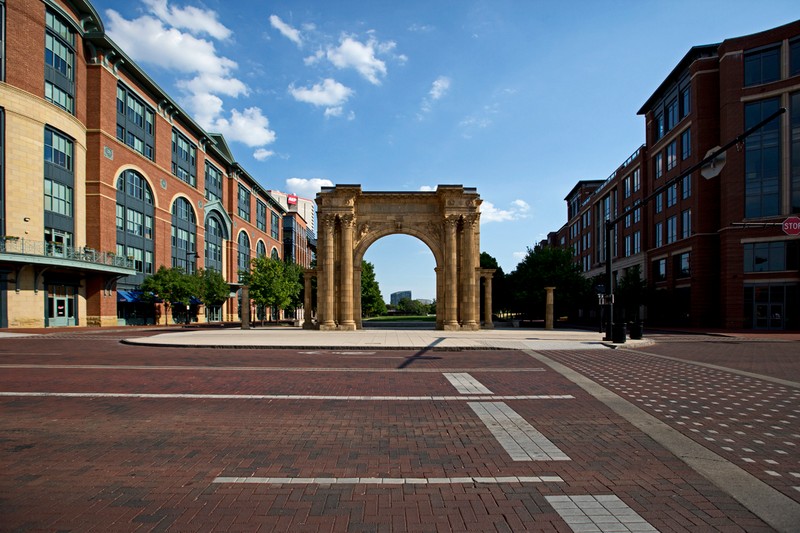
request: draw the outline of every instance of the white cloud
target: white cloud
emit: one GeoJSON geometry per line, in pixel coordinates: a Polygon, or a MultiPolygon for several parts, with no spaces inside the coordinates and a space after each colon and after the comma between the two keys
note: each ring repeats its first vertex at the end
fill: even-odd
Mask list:
{"type": "Polygon", "coordinates": [[[519,251],[515,252],[513,252],[512,255],[517,261],[521,261],[527,256],[527,252],[519,251]]]}
{"type": "Polygon", "coordinates": [[[429,94],[432,100],[438,100],[444,96],[448,91],[450,87],[451,83],[450,77],[443,76],[439,76],[433,83],[429,94]]]}
{"type": "Polygon", "coordinates": [[[329,47],[326,52],[327,59],[335,66],[340,69],[353,68],[371,83],[377,85],[381,83],[380,77],[385,76],[387,72],[386,63],[376,57],[376,46],[379,52],[388,52],[394,48],[394,43],[378,43],[374,38],[370,38],[365,44],[349,36],[343,36],[338,47],[329,47]]]}
{"type": "Polygon", "coordinates": [[[303,42],[299,31],[283,21],[276,15],[272,14],[269,18],[270,23],[273,28],[277,29],[280,33],[298,46],[302,46],[303,42]]]}
{"type": "Polygon", "coordinates": [[[264,146],[275,141],[276,137],[275,132],[269,129],[269,121],[262,113],[261,109],[254,107],[250,107],[241,112],[235,109],[232,110],[230,118],[219,117],[214,120],[211,126],[216,131],[223,134],[226,139],[241,142],[250,147],[264,146]]]}
{"type": "Polygon", "coordinates": [[[290,94],[298,101],[308,103],[318,107],[326,107],[325,116],[341,116],[343,112],[343,106],[354,92],[353,90],[330,78],[327,78],[321,82],[310,87],[296,87],[292,84],[289,88],[290,94]]]}
{"type": "Polygon", "coordinates": [[[419,191],[424,192],[431,192],[436,191],[436,187],[431,186],[427,185],[424,185],[419,188],[419,191]]]}
{"type": "Polygon", "coordinates": [[[273,151],[262,148],[258,148],[253,154],[254,158],[259,161],[265,161],[271,157],[276,153],[273,151]]]}
{"type": "Polygon", "coordinates": [[[328,187],[333,186],[333,182],[327,179],[315,178],[310,179],[300,178],[288,178],[286,182],[287,191],[297,194],[299,196],[307,198],[314,198],[324,185],[328,187]]]}
{"type": "Polygon", "coordinates": [[[168,5],[167,0],[144,0],[145,4],[149,7],[151,12],[163,21],[176,28],[186,29],[192,33],[205,33],[216,39],[226,39],[233,33],[217,20],[217,15],[214,11],[204,10],[191,6],[180,8],[168,5]]]}
{"type": "Polygon", "coordinates": [[[524,200],[513,200],[509,209],[499,209],[490,202],[484,200],[481,206],[481,223],[502,222],[511,221],[526,218],[530,207],[524,200]]]}
{"type": "Polygon", "coordinates": [[[274,142],[276,134],[268,128],[268,119],[258,107],[250,107],[241,112],[234,108],[227,114],[221,96],[234,98],[250,94],[247,85],[232,74],[239,67],[235,61],[219,55],[212,40],[197,37],[192,34],[206,34],[213,39],[226,39],[231,32],[218,21],[216,12],[193,7],[179,8],[169,5],[167,0],[144,0],[154,16],[146,15],[129,21],[113,10],[106,11],[108,33],[120,47],[136,61],[172,71],[183,77],[175,82],[176,87],[183,92],[179,102],[204,129],[224,134],[228,140],[241,142],[251,147],[261,146],[274,142]]]}

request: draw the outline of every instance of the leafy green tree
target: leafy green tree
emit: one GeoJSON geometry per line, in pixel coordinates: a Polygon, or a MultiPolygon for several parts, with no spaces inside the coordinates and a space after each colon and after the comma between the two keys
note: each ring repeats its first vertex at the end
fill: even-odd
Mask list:
{"type": "Polygon", "coordinates": [[[287,308],[299,297],[302,286],[299,280],[299,274],[286,263],[280,259],[275,259],[261,255],[251,261],[251,271],[243,274],[243,281],[249,288],[249,296],[257,305],[262,306],[274,307],[280,310],[287,308]]]}
{"type": "MultiPolygon", "coordinates": [[[[140,287],[144,294],[161,299],[168,310],[175,304],[184,306],[188,306],[190,301],[190,297],[198,293],[198,288],[197,277],[187,274],[180,268],[175,267],[171,268],[162,265],[155,274],[144,279],[140,287]]],[[[165,325],[167,322],[167,317],[165,313],[165,325]]]]}
{"type": "Polygon", "coordinates": [[[201,300],[205,306],[216,306],[220,305],[226,301],[230,294],[230,287],[220,272],[212,269],[199,269],[195,275],[197,278],[197,293],[195,296],[201,300]]]}
{"type": "Polygon", "coordinates": [[[368,317],[385,315],[387,311],[386,305],[381,293],[379,285],[375,277],[374,266],[372,263],[362,260],[361,271],[361,305],[363,317],[368,317]]]}
{"type": "MultiPolygon", "coordinates": [[[[509,291],[506,290],[506,276],[502,268],[494,257],[484,251],[480,255],[480,268],[495,269],[492,279],[492,310],[493,314],[498,314],[502,311],[508,310],[510,306],[511,300],[509,296],[509,291]]],[[[481,284],[481,317],[483,317],[484,292],[484,286],[481,284]]]]}
{"type": "Polygon", "coordinates": [[[427,315],[428,310],[428,306],[422,303],[418,300],[412,300],[408,298],[403,298],[398,302],[397,309],[402,314],[413,316],[422,316],[427,315]]]}
{"type": "Polygon", "coordinates": [[[537,245],[533,250],[529,248],[526,255],[509,277],[509,288],[514,295],[514,306],[516,310],[525,313],[528,317],[539,318],[544,317],[545,307],[545,286],[555,286],[555,310],[556,316],[568,315],[570,310],[578,306],[590,289],[589,282],[582,274],[578,266],[573,260],[572,251],[559,247],[537,245]]]}
{"type": "Polygon", "coordinates": [[[645,303],[647,291],[647,284],[641,275],[641,269],[638,264],[626,269],[624,274],[618,281],[615,293],[618,299],[616,306],[622,311],[624,320],[639,321],[639,306],[645,303]]]}

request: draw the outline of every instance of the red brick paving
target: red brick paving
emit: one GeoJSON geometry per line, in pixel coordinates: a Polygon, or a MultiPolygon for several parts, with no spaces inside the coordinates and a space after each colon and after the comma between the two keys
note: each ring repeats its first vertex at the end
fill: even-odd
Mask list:
{"type": "Polygon", "coordinates": [[[569,462],[513,462],[465,402],[369,402],[330,400],[232,400],[105,398],[0,398],[0,531],[29,531],[569,531],[565,523],[543,498],[549,494],[615,494],[660,531],[770,531],[762,521],[571,382],[551,370],[507,372],[543,368],[522,352],[444,352],[414,359],[405,371],[392,371],[415,355],[379,351],[371,357],[274,351],[164,349],[118,345],[113,334],[56,343],[40,339],[2,339],[0,365],[144,365],[151,370],[0,367],[0,390],[143,391],[188,391],[220,394],[281,393],[414,395],[421,391],[458,395],[439,372],[466,369],[496,394],[573,394],[576,399],[509,401],[505,402],[572,458],[569,462]],[[212,483],[216,476],[327,477],[439,477],[445,476],[560,476],[564,482],[430,485],[248,485],[212,483]],[[206,370],[189,367],[239,367],[299,368],[295,371],[206,370]],[[346,369],[380,369],[376,372],[338,371],[346,369]]]}

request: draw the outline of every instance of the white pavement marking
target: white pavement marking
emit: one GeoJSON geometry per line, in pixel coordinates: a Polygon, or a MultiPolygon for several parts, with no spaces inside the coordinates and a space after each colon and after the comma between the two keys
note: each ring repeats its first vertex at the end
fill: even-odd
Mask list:
{"type": "Polygon", "coordinates": [[[600,532],[604,533],[619,532],[644,533],[657,532],[659,531],[646,521],[642,517],[616,496],[612,495],[580,495],[576,496],[545,496],[545,498],[574,532],[600,532]]]}
{"type": "Polygon", "coordinates": [[[330,400],[353,401],[461,401],[494,399],[509,400],[529,400],[574,399],[573,395],[529,395],[495,396],[478,395],[462,396],[366,396],[309,395],[251,394],[202,394],[180,393],[114,393],[92,392],[26,392],[0,391],[0,397],[50,397],[73,398],[129,398],[152,399],[201,399],[224,400],[330,400]]]}
{"type": "Polygon", "coordinates": [[[529,483],[564,482],[560,476],[508,476],[506,477],[474,477],[410,478],[363,477],[345,478],[315,477],[301,478],[279,477],[216,477],[212,483],[221,484],[371,484],[394,485],[457,484],[488,483],[529,483]]]}
{"type": "Polygon", "coordinates": [[[443,373],[444,377],[455,387],[460,394],[492,394],[494,393],[468,373],[443,373]]]}
{"type": "MultiPolygon", "coordinates": [[[[557,461],[570,460],[569,457],[517,413],[503,402],[470,402],[469,405],[514,461],[557,461]]],[[[492,397],[492,399],[502,399],[502,397],[492,397]]]]}

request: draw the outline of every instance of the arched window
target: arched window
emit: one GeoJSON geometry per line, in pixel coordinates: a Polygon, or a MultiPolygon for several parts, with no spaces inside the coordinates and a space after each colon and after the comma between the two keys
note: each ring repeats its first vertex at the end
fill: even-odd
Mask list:
{"type": "Polygon", "coordinates": [[[139,285],[146,275],[152,275],[154,271],[154,216],[153,193],[146,179],[140,174],[133,170],[126,170],[117,178],[116,209],[116,254],[120,257],[132,258],[137,274],[122,279],[117,283],[123,288],[133,288],[139,285]]]}
{"type": "Polygon", "coordinates": [[[191,205],[187,199],[180,197],[175,200],[172,206],[172,226],[171,230],[172,246],[172,266],[181,268],[186,272],[190,274],[194,273],[196,269],[196,218],[191,205]]]}
{"type": "Polygon", "coordinates": [[[242,231],[239,235],[238,242],[238,270],[249,272],[250,268],[250,240],[246,232],[242,231]]]}
{"type": "Polygon", "coordinates": [[[260,257],[264,257],[267,255],[265,243],[261,240],[259,240],[257,244],[257,256],[260,257]]]}
{"type": "Polygon", "coordinates": [[[223,232],[223,226],[217,214],[211,214],[206,218],[205,233],[205,268],[214,270],[218,272],[222,272],[222,254],[224,233],[223,232]]]}
{"type": "Polygon", "coordinates": [[[278,248],[273,248],[271,254],[271,258],[274,259],[280,259],[278,250],[276,249],[278,248]]]}

